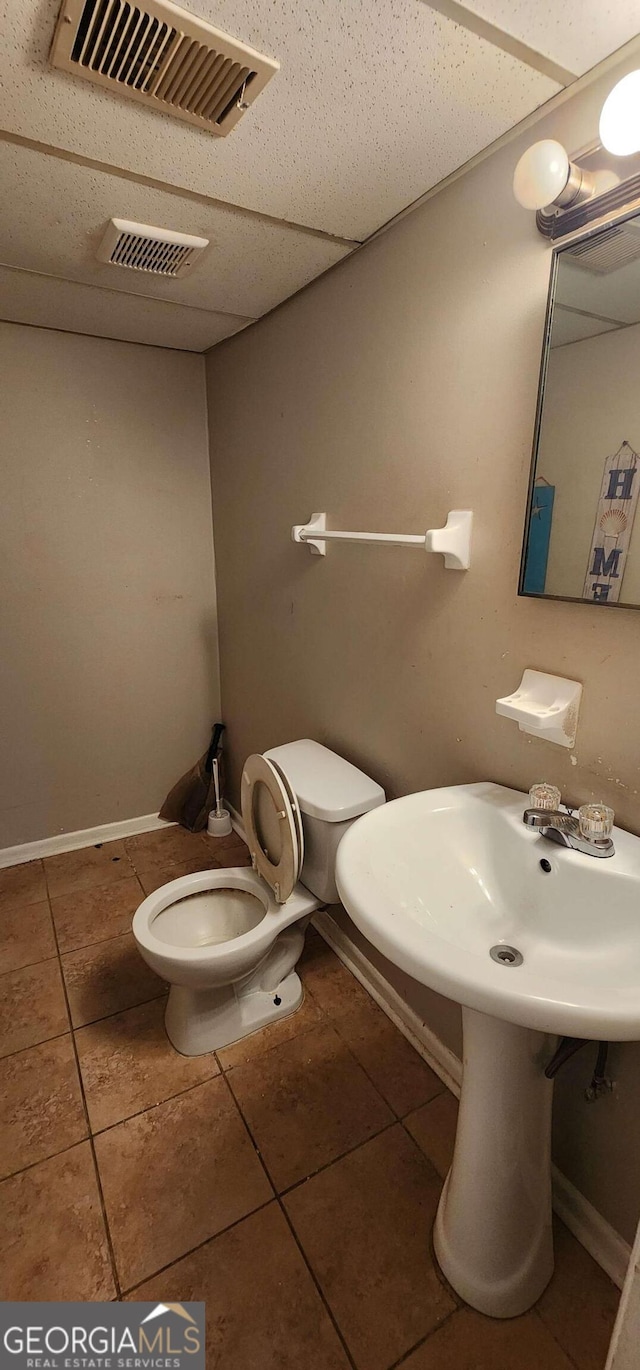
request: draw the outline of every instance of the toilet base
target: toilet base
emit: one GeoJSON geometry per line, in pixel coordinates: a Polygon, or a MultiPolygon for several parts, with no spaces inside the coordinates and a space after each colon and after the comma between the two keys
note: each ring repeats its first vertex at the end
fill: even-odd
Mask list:
{"type": "Polygon", "coordinates": [[[297,973],[292,970],[273,991],[258,990],[242,993],[233,985],[208,989],[192,989],[178,985],[171,986],[165,1014],[165,1025],[168,1037],[174,1047],[184,1056],[195,1056],[208,1053],[228,1045],[295,1011],[301,1005],[303,998],[302,984],[297,973]]]}

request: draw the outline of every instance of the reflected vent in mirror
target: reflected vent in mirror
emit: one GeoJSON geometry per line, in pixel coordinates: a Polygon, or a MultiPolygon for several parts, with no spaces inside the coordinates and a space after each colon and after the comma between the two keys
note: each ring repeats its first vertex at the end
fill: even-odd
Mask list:
{"type": "Polygon", "coordinates": [[[260,54],[168,0],[145,0],[139,5],[126,0],[63,0],[50,56],[52,65],[220,135],[229,133],[278,69],[277,61],[260,54]]]}
{"type": "Polygon", "coordinates": [[[117,219],[111,219],[96,254],[98,260],[117,266],[174,278],[188,274],[192,265],[208,245],[210,240],[155,227],[117,219]]]}
{"type": "Polygon", "coordinates": [[[640,228],[636,223],[629,222],[615,225],[594,235],[592,239],[578,243],[564,250],[574,259],[577,265],[594,274],[605,275],[615,271],[640,258],[640,228]]]}

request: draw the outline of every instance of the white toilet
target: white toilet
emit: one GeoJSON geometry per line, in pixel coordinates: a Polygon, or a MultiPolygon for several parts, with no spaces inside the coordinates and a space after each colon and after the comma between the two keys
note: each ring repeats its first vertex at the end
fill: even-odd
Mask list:
{"type": "Polygon", "coordinates": [[[171,986],[165,1016],[166,1033],[177,1050],[188,1056],[206,1053],[229,1044],[300,1007],[304,991],[295,969],[303,948],[305,930],[313,910],[339,900],[334,874],[336,850],[345,831],[356,818],[385,802],[385,792],[360,770],[318,743],[307,738],[248,757],[242,775],[242,815],[253,867],[202,871],[170,882],[149,895],[134,914],[133,933],[143,959],[171,986]]]}

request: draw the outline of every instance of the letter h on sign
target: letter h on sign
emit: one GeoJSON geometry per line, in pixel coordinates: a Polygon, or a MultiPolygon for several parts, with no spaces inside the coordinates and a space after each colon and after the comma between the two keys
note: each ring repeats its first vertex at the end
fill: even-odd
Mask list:
{"type": "Polygon", "coordinates": [[[633,482],[636,471],[636,467],[629,467],[627,468],[611,469],[609,472],[609,482],[606,497],[607,500],[627,500],[631,499],[633,482]]]}

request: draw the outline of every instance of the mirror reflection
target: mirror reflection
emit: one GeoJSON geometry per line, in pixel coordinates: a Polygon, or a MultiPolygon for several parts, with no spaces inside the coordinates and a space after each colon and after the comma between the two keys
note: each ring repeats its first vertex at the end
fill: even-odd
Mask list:
{"type": "Polygon", "coordinates": [[[636,516],[640,483],[640,261],[640,216],[635,216],[557,251],[557,266],[542,375],[531,487],[527,513],[520,593],[587,601],[595,604],[640,607],[640,515],[636,516]]]}

